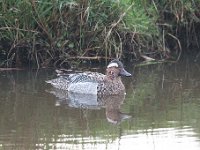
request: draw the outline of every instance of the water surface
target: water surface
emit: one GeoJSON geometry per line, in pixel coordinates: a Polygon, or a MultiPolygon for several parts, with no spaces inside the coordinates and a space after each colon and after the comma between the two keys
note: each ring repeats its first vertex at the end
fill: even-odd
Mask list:
{"type": "Polygon", "coordinates": [[[50,69],[11,71],[4,71],[0,72],[0,149],[18,149],[22,150],[33,149],[64,149],[77,150],[81,149],[86,150],[104,149],[135,150],[170,150],[174,149],[189,150],[200,150],[200,65],[196,63],[181,62],[177,64],[161,64],[149,66],[137,67],[135,68],[131,65],[126,68],[131,72],[134,72],[134,76],[130,78],[122,79],[125,84],[127,93],[125,97],[111,98],[106,99],[108,103],[103,103],[95,107],[91,106],[79,105],[60,98],[49,92],[51,86],[46,84],[45,80],[51,79],[55,77],[54,71],[50,69]],[[115,122],[111,121],[114,117],[115,122]]]}

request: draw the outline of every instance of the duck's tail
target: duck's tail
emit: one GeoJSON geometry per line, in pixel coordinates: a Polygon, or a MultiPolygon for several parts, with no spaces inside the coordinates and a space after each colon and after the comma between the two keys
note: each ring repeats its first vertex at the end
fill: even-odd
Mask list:
{"type": "Polygon", "coordinates": [[[65,79],[61,77],[58,77],[58,78],[50,80],[44,81],[47,83],[52,85],[53,87],[64,90],[68,90],[68,81],[65,79]]]}

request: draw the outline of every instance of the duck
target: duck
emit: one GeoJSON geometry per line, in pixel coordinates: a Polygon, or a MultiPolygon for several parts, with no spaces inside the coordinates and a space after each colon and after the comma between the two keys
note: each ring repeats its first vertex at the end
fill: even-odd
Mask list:
{"type": "Polygon", "coordinates": [[[104,74],[96,72],[90,72],[90,71],[78,73],[74,73],[66,74],[67,73],[62,74],[61,71],[57,71],[58,75],[58,77],[54,79],[48,80],[47,79],[46,83],[50,84],[55,88],[62,90],[65,90],[69,92],[84,94],[105,95],[112,95],[125,94],[125,87],[123,83],[122,84],[121,76],[129,77],[133,75],[132,74],[125,70],[124,67],[123,63],[118,59],[114,59],[107,65],[106,69],[106,73],[104,74]]]}

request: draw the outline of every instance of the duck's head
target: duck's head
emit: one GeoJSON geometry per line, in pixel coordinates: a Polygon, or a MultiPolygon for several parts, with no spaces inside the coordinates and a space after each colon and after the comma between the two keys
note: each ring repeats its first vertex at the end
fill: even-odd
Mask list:
{"type": "Polygon", "coordinates": [[[115,59],[111,61],[108,65],[106,71],[108,76],[112,78],[113,79],[119,76],[124,76],[129,77],[133,75],[125,70],[123,65],[122,62],[117,59],[115,59]]]}

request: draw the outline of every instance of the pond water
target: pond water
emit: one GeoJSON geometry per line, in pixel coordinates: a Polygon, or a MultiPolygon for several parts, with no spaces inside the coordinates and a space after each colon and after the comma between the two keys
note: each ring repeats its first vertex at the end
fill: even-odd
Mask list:
{"type": "Polygon", "coordinates": [[[186,61],[175,64],[161,64],[137,67],[130,66],[125,68],[135,75],[129,78],[123,78],[126,88],[127,93],[125,97],[109,97],[102,100],[102,104],[97,104],[89,105],[76,103],[77,96],[74,102],[64,98],[66,94],[55,90],[51,91],[51,86],[45,83],[45,80],[51,79],[55,77],[54,71],[50,69],[11,71],[0,71],[0,149],[18,149],[22,150],[35,149],[43,149],[96,150],[153,150],[171,150],[175,149],[188,150],[200,150],[200,65],[196,63],[191,63],[186,61]]]}

